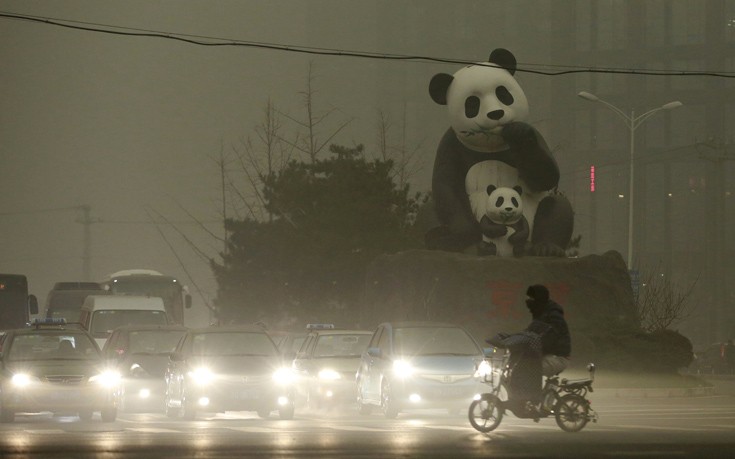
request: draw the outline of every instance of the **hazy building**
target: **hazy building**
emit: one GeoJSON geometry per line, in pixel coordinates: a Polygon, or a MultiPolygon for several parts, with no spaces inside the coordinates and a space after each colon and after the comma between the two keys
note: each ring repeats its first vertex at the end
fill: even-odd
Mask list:
{"type": "MultiPolygon", "coordinates": [[[[735,79],[706,76],[671,76],[606,73],[577,73],[573,79],[553,80],[550,93],[552,107],[571,106],[570,117],[554,117],[552,130],[571,140],[564,145],[565,168],[563,189],[572,197],[577,214],[575,234],[583,235],[581,253],[600,253],[612,248],[627,256],[630,151],[630,130],[623,118],[601,103],[571,99],[571,94],[586,90],[618,108],[626,115],[636,117],[672,101],[680,101],[685,105],[674,110],[660,110],[635,128],[634,240],[634,268],[671,279],[675,288],[682,290],[697,282],[692,300],[692,316],[680,328],[699,345],[735,337],[735,289],[730,281],[735,274],[733,230],[735,226],[735,206],[732,195],[735,176],[735,134],[735,79]]],[[[553,61],[571,66],[659,73],[688,71],[726,73],[735,76],[735,0],[607,0],[603,1],[552,2],[552,28],[575,33],[551,33],[553,61]]]]}

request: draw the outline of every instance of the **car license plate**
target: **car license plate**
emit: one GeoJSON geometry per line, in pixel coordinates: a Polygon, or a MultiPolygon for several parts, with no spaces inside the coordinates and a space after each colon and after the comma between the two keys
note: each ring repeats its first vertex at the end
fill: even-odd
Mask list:
{"type": "Polygon", "coordinates": [[[250,400],[254,399],[258,397],[258,392],[255,390],[243,390],[237,393],[237,399],[242,400],[250,400]]]}
{"type": "Polygon", "coordinates": [[[432,395],[436,397],[455,397],[460,396],[464,393],[463,388],[459,387],[444,387],[440,388],[434,388],[432,391],[432,395]]]}
{"type": "Polygon", "coordinates": [[[71,391],[67,391],[53,392],[49,394],[48,398],[54,402],[77,401],[81,399],[81,392],[77,390],[73,390],[71,391]]]}

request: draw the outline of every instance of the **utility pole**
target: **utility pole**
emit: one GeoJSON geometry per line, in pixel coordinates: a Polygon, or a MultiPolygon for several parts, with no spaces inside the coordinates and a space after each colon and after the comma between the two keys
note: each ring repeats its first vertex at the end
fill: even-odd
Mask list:
{"type": "Polygon", "coordinates": [[[75,222],[81,223],[84,227],[84,234],[82,263],[83,280],[88,281],[92,280],[91,277],[91,225],[96,222],[91,219],[91,206],[86,204],[76,207],[82,211],[82,217],[75,222]]]}
{"type": "Polygon", "coordinates": [[[699,157],[713,163],[714,167],[712,174],[712,188],[708,186],[712,204],[711,210],[708,214],[711,219],[708,234],[711,246],[709,253],[708,267],[709,287],[711,301],[709,318],[710,330],[715,341],[719,342],[731,338],[732,328],[735,324],[735,314],[733,314],[733,306],[729,300],[729,291],[731,287],[725,272],[729,266],[726,253],[727,245],[726,193],[725,178],[727,161],[735,160],[735,153],[730,143],[714,142],[708,142],[701,144],[709,150],[699,150],[699,157]]]}

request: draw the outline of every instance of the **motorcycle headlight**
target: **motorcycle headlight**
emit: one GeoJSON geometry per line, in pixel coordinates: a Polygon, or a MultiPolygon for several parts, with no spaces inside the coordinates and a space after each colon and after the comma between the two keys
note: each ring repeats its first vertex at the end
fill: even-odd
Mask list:
{"type": "Polygon", "coordinates": [[[413,374],[414,370],[412,366],[409,362],[402,360],[397,360],[393,362],[393,371],[396,376],[400,378],[405,378],[409,377],[413,374]]]}
{"type": "Polygon", "coordinates": [[[188,376],[193,380],[195,384],[200,385],[207,385],[211,383],[214,378],[213,373],[209,369],[205,368],[198,368],[193,371],[189,371],[188,376]]]}
{"type": "Polygon", "coordinates": [[[115,371],[110,370],[106,370],[99,374],[94,376],[90,377],[89,381],[92,383],[95,383],[105,387],[111,388],[116,386],[121,382],[121,377],[119,373],[115,371]]]}
{"type": "Polygon", "coordinates": [[[24,373],[17,373],[12,376],[11,382],[13,386],[20,388],[26,387],[31,384],[35,380],[38,378],[34,378],[24,373]]]}
{"type": "Polygon", "coordinates": [[[489,361],[483,360],[478,366],[476,370],[474,375],[475,377],[484,378],[491,374],[492,372],[492,366],[489,361]]]}
{"type": "Polygon", "coordinates": [[[294,381],[295,377],[294,372],[289,368],[283,367],[285,368],[280,368],[273,373],[272,377],[273,381],[280,385],[289,385],[294,381]]]}
{"type": "Polygon", "coordinates": [[[322,369],[318,374],[318,378],[322,380],[337,380],[342,378],[340,377],[342,377],[340,373],[334,370],[330,369],[322,369]]]}

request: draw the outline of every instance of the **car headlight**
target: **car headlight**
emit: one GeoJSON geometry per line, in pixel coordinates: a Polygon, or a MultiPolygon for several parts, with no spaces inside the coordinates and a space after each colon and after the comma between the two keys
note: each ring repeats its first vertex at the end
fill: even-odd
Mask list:
{"type": "Polygon", "coordinates": [[[414,370],[412,366],[409,362],[402,360],[397,360],[393,362],[393,371],[396,376],[400,378],[405,378],[409,377],[413,374],[414,370]]]}
{"type": "Polygon", "coordinates": [[[13,386],[20,388],[26,387],[34,381],[38,379],[33,377],[32,377],[27,374],[23,373],[18,373],[13,375],[11,381],[13,386]]]}
{"type": "Polygon", "coordinates": [[[481,361],[476,370],[474,376],[480,378],[484,378],[492,374],[492,365],[486,360],[482,360],[484,361],[481,361]]]}
{"type": "Polygon", "coordinates": [[[188,376],[193,380],[195,384],[200,385],[207,385],[211,383],[214,378],[214,374],[210,370],[206,368],[198,368],[193,371],[189,371],[188,376]]]}
{"type": "Polygon", "coordinates": [[[295,375],[291,368],[280,368],[273,373],[272,378],[277,384],[282,385],[287,385],[292,383],[295,379],[295,375]]]}
{"type": "Polygon", "coordinates": [[[337,380],[342,378],[341,374],[338,372],[334,370],[330,369],[322,369],[318,374],[318,378],[322,380],[337,380]]]}
{"type": "Polygon", "coordinates": [[[121,377],[119,373],[111,370],[107,370],[97,375],[90,377],[89,381],[92,383],[95,383],[105,387],[111,388],[116,386],[120,383],[121,377]]]}

